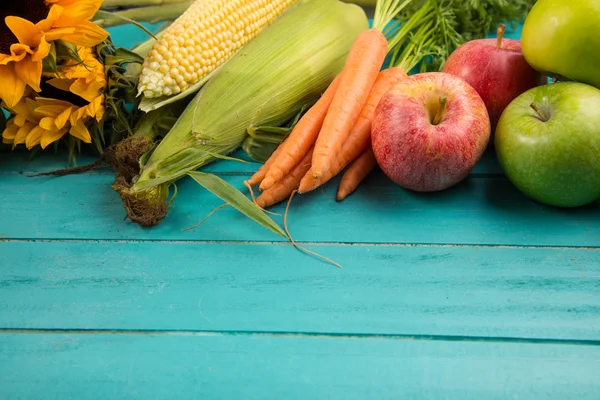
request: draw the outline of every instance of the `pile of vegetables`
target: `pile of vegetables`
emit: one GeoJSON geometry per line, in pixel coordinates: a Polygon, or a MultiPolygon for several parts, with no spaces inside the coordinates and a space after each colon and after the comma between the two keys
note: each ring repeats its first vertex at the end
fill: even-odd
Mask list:
{"type": "MultiPolygon", "coordinates": [[[[255,3],[265,8],[264,17],[278,4],[281,16],[264,20],[263,26],[244,27],[236,22],[228,33],[223,31],[225,24],[210,26],[224,17],[204,8],[205,0],[197,0],[176,20],[160,32],[160,36],[148,47],[139,85],[143,115],[133,136],[124,141],[120,153],[129,156],[127,162],[117,156],[115,189],[120,195],[131,220],[144,226],[157,225],[167,213],[169,203],[176,192],[176,181],[190,174],[198,181],[207,176],[192,172],[216,160],[241,161],[229,158],[236,149],[243,148],[253,159],[265,163],[247,183],[254,201],[236,208],[248,215],[289,198],[295,192],[308,193],[345,171],[338,192],[338,200],[343,200],[377,166],[370,147],[370,127],[375,107],[383,94],[396,82],[418,68],[424,70],[442,64],[451,48],[476,36],[485,36],[485,27],[500,18],[518,19],[527,8],[523,0],[513,4],[492,0],[464,2],[441,0],[379,0],[375,2],[298,0],[255,3]],[[371,28],[363,10],[351,3],[375,6],[375,16],[371,28]],[[246,31],[249,37],[236,48],[230,42],[246,31]],[[255,199],[252,187],[256,184],[262,193],[255,199]],[[198,42],[198,32],[212,37],[198,42]],[[193,70],[194,66],[202,66],[202,73],[193,70]],[[193,35],[195,42],[186,40],[193,35]]],[[[234,16],[247,2],[222,0],[219,5],[229,4],[234,16]]],[[[226,187],[225,191],[212,191],[223,199],[233,193],[239,197],[241,188],[226,187]]],[[[262,212],[260,220],[270,219],[262,212]]]]}
{"type": "Polygon", "coordinates": [[[131,49],[143,58],[143,63],[132,63],[127,70],[128,78],[136,77],[138,97],[129,118],[133,123],[130,136],[106,150],[100,162],[70,172],[85,171],[104,163],[115,170],[114,190],[120,195],[130,220],[143,226],[152,226],[162,222],[177,194],[177,181],[188,176],[238,210],[275,233],[291,239],[268,215],[268,208],[298,194],[307,194],[341,175],[337,196],[339,202],[355,191],[364,178],[378,166],[371,142],[373,122],[379,102],[390,89],[414,74],[441,70],[452,51],[468,41],[486,36],[494,25],[501,22],[524,21],[535,0],[109,0],[105,1],[93,21],[104,27],[140,22],[163,23],[148,40],[131,49]],[[243,187],[236,188],[216,176],[201,172],[201,168],[214,161],[247,162],[232,156],[240,148],[262,165],[243,187]],[[372,25],[361,6],[373,7],[372,25]]]}

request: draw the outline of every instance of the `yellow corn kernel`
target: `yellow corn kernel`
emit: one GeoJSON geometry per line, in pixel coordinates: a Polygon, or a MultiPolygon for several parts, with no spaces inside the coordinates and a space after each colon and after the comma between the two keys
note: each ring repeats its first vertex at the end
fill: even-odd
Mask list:
{"type": "Polygon", "coordinates": [[[176,95],[199,82],[230,58],[243,46],[252,39],[298,0],[196,0],[186,11],[165,30],[163,35],[156,41],[144,62],[137,90],[147,98],[176,95]]]}

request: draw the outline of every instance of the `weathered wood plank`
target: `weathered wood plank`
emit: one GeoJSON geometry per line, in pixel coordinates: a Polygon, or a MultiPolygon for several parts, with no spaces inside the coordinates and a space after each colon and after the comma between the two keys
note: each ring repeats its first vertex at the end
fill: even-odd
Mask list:
{"type": "Polygon", "coordinates": [[[597,371],[600,363],[600,347],[518,343],[485,343],[459,342],[304,338],[245,336],[199,336],[26,334],[22,335],[0,334],[0,390],[4,400],[41,398],[48,399],[163,399],[167,398],[194,399],[417,399],[503,400],[508,399],[536,400],[597,399],[600,388],[597,371]]]}
{"type": "MultiPolygon", "coordinates": [[[[295,197],[289,215],[289,226],[295,240],[329,242],[427,243],[565,246],[600,246],[600,206],[595,205],[578,209],[556,209],[533,202],[521,194],[503,177],[472,177],[455,187],[440,193],[419,194],[405,190],[391,183],[378,171],[367,179],[357,191],[340,204],[334,201],[338,179],[328,183],[323,189],[295,197]]],[[[167,218],[153,229],[144,229],[123,219],[125,215],[121,200],[111,187],[112,175],[90,174],[77,176],[28,178],[12,174],[1,177],[0,203],[3,207],[3,216],[0,222],[0,233],[11,238],[194,240],[268,241],[281,239],[231,208],[222,209],[196,230],[183,231],[204,218],[223,202],[187,177],[178,184],[179,191],[167,218]]],[[[242,184],[244,177],[225,175],[226,180],[246,192],[242,184]]],[[[284,214],[284,203],[272,210],[284,214]]],[[[284,218],[280,215],[273,217],[281,225],[284,218]]]]}
{"type": "MultiPolygon", "coordinates": [[[[44,153],[33,158],[25,151],[18,150],[13,153],[2,154],[0,158],[0,176],[10,174],[20,174],[27,175],[52,171],[69,167],[68,162],[68,154],[63,152],[56,153],[44,153]]],[[[251,174],[257,170],[262,164],[254,161],[242,150],[235,151],[233,156],[249,163],[243,163],[232,161],[216,161],[200,169],[204,172],[235,174],[246,176],[251,174]]],[[[482,158],[472,171],[472,176],[485,175],[504,175],[492,149],[486,152],[482,158]]],[[[89,154],[82,154],[77,157],[77,166],[84,166],[95,162],[98,158],[89,154]]],[[[102,168],[94,173],[109,174],[114,173],[108,169],[102,168]]]]}
{"type": "Polygon", "coordinates": [[[341,270],[305,254],[287,245],[209,245],[146,242],[142,243],[0,243],[0,328],[77,329],[145,329],[302,332],[477,336],[600,340],[600,250],[507,249],[489,248],[354,246],[308,246],[343,264],[341,270]]]}

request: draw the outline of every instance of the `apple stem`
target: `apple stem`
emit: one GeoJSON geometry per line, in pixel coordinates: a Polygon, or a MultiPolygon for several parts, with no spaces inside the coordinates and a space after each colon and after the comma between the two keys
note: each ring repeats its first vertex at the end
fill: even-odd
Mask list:
{"type": "Polygon", "coordinates": [[[497,48],[500,49],[502,48],[502,42],[506,27],[506,25],[504,24],[500,24],[497,29],[497,48]]]}
{"type": "Polygon", "coordinates": [[[436,113],[433,120],[433,125],[438,125],[440,122],[443,116],[443,114],[445,110],[447,102],[447,97],[440,97],[440,106],[436,112],[436,113]]]}
{"type": "Polygon", "coordinates": [[[543,122],[547,122],[548,120],[548,119],[544,113],[539,109],[535,103],[531,103],[530,107],[536,112],[543,122]]]}

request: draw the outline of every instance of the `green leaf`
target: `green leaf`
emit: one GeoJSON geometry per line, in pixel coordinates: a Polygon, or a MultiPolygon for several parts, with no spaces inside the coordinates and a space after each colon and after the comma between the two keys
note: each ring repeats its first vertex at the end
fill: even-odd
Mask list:
{"type": "Polygon", "coordinates": [[[222,179],[215,175],[201,172],[191,172],[187,174],[192,177],[195,181],[208,190],[251,219],[273,232],[283,237],[289,238],[283,230],[254,203],[237,189],[222,179]]]}
{"type": "Polygon", "coordinates": [[[57,72],[57,62],[56,45],[54,41],[53,40],[50,44],[50,48],[49,53],[42,61],[43,68],[42,66],[43,71],[48,73],[53,72],[53,73],[57,72]]]}
{"type": "Polygon", "coordinates": [[[155,35],[149,30],[141,24],[134,20],[115,13],[107,12],[109,11],[98,10],[95,15],[93,19],[96,22],[102,27],[102,20],[105,19],[115,18],[120,19],[126,22],[130,23],[139,28],[151,36],[156,39],[155,35]]]}
{"type": "Polygon", "coordinates": [[[265,141],[258,140],[252,137],[247,137],[242,144],[242,149],[255,161],[263,163],[267,161],[268,159],[278,147],[280,143],[272,143],[265,141]]]}
{"type": "Polygon", "coordinates": [[[113,55],[109,55],[105,57],[105,65],[111,65],[129,63],[134,63],[143,64],[144,59],[136,53],[124,48],[117,48],[113,55]]]}

